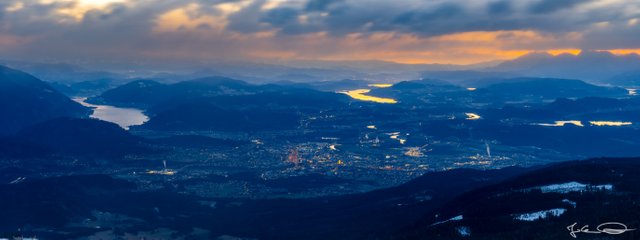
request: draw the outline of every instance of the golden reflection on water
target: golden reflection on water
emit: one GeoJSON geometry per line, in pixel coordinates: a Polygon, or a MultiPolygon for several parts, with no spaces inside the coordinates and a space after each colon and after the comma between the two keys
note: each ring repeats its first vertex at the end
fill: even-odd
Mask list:
{"type": "Polygon", "coordinates": [[[393,84],[387,84],[381,83],[383,84],[371,84],[367,85],[370,87],[383,88],[388,88],[393,86],[393,84]]]}
{"type": "MultiPolygon", "coordinates": [[[[553,123],[539,123],[535,125],[543,126],[556,127],[561,127],[570,124],[581,127],[585,127],[582,121],[574,120],[570,120],[568,121],[556,121],[553,123]]],[[[633,123],[632,122],[610,121],[589,121],[588,123],[593,126],[617,126],[615,127],[632,125],[633,123]]]]}
{"type": "Polygon", "coordinates": [[[597,126],[625,126],[632,125],[632,122],[626,122],[608,121],[592,121],[588,122],[592,125],[597,126]]]}
{"type": "Polygon", "coordinates": [[[575,120],[569,120],[567,121],[556,121],[553,123],[552,124],[548,123],[542,123],[536,124],[542,126],[556,127],[560,127],[570,124],[581,127],[584,127],[584,125],[581,121],[575,120]]]}
{"type": "Polygon", "coordinates": [[[465,113],[466,117],[467,116],[466,120],[477,120],[481,118],[482,117],[477,114],[473,113],[465,113]]]}
{"type": "Polygon", "coordinates": [[[384,98],[366,95],[368,93],[372,90],[369,89],[357,89],[355,90],[341,92],[339,92],[347,95],[354,99],[360,100],[363,101],[369,101],[378,103],[393,104],[397,103],[398,102],[394,99],[390,98],[384,98]]]}

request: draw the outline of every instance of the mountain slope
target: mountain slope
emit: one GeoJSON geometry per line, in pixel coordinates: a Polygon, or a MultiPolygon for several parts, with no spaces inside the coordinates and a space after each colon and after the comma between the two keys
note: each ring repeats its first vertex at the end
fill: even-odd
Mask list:
{"type": "MultiPolygon", "coordinates": [[[[209,239],[224,235],[266,239],[356,239],[385,233],[416,221],[425,213],[461,194],[472,189],[493,184],[526,171],[520,167],[487,171],[462,169],[428,174],[401,186],[361,194],[307,199],[207,199],[216,201],[215,208],[202,202],[203,198],[172,192],[168,189],[157,191],[140,191],[125,181],[112,179],[102,175],[59,177],[29,181],[16,184],[0,184],[0,193],[4,194],[0,201],[0,211],[15,218],[0,219],[0,231],[9,231],[28,224],[37,227],[24,230],[55,228],[54,232],[40,232],[39,236],[47,235],[48,239],[68,239],[70,233],[74,236],[90,235],[103,230],[93,227],[100,217],[91,216],[92,211],[103,212],[112,216],[117,214],[127,221],[112,222],[123,232],[157,229],[161,226],[176,230],[178,235],[190,233],[194,227],[210,231],[210,237],[194,239],[209,239]]],[[[102,229],[112,227],[106,223],[101,224],[102,229]]]]}
{"type": "Polygon", "coordinates": [[[228,131],[251,131],[292,129],[298,125],[299,118],[296,114],[285,111],[275,111],[268,109],[257,108],[245,109],[232,109],[228,110],[206,102],[192,102],[179,105],[173,108],[160,112],[154,116],[148,122],[136,128],[159,130],[205,130],[228,131]]]}
{"type": "MultiPolygon", "coordinates": [[[[610,221],[620,222],[632,228],[640,226],[637,214],[640,209],[640,204],[637,200],[640,195],[640,177],[635,173],[640,170],[640,159],[632,159],[595,159],[563,163],[542,168],[488,187],[480,188],[462,195],[440,208],[426,215],[424,219],[395,235],[396,239],[458,239],[468,234],[474,239],[571,239],[570,233],[567,227],[573,223],[578,223],[577,229],[585,225],[590,225],[593,231],[599,224],[610,221]]],[[[583,233],[576,233],[580,238],[591,239],[607,239],[614,236],[604,234],[594,235],[583,233]]],[[[627,232],[614,237],[614,239],[637,239],[638,235],[634,232],[627,232]]]]}
{"type": "Polygon", "coordinates": [[[71,100],[48,85],[44,82],[26,73],[5,67],[0,66],[0,117],[0,135],[13,133],[17,131],[21,128],[39,122],[60,117],[79,117],[88,115],[90,110],[71,100]]]}
{"type": "Polygon", "coordinates": [[[596,86],[580,80],[549,78],[515,78],[511,79],[506,79],[502,82],[490,85],[484,89],[495,95],[505,96],[515,98],[531,97],[552,99],[559,98],[592,97],[601,96],[625,96],[628,92],[627,90],[620,88],[596,86]]]}
{"type": "Polygon", "coordinates": [[[173,84],[164,84],[150,80],[140,80],[129,83],[107,91],[99,96],[86,100],[91,103],[95,103],[119,106],[132,107],[147,109],[153,106],[170,102],[179,101],[186,101],[199,98],[226,95],[241,95],[258,93],[274,87],[269,85],[254,85],[238,80],[222,77],[209,77],[180,82],[173,84]]]}
{"type": "MultiPolygon", "coordinates": [[[[640,196],[640,159],[609,159],[603,158],[554,164],[532,168],[508,168],[497,170],[477,170],[461,169],[426,174],[400,186],[360,194],[304,199],[204,199],[174,192],[169,188],[153,191],[141,191],[125,181],[111,179],[105,176],[83,176],[57,177],[12,184],[1,184],[0,209],[7,218],[0,219],[0,230],[5,231],[28,225],[24,230],[35,232],[53,239],[87,236],[118,226],[119,232],[131,233],[167,228],[175,232],[174,237],[187,236],[196,228],[205,229],[209,236],[189,239],[209,239],[225,235],[264,239],[467,239],[460,233],[469,233],[472,239],[570,239],[566,226],[576,222],[596,226],[604,221],[618,221],[632,228],[640,227],[637,217],[640,205],[637,200],[640,196]],[[550,213],[543,219],[523,220],[533,217],[524,214],[553,209],[557,216],[550,213]],[[111,216],[117,221],[106,221],[111,216]],[[103,229],[95,229],[97,223],[103,229]]],[[[628,232],[613,239],[637,239],[637,232],[628,232]]],[[[580,238],[593,239],[584,234],[580,238]]]]}
{"type": "Polygon", "coordinates": [[[48,148],[63,154],[78,155],[96,157],[116,157],[131,153],[140,153],[149,151],[145,147],[142,139],[134,136],[114,123],[93,119],[81,119],[59,118],[37,124],[26,128],[17,133],[17,137],[24,139],[48,148]]]}
{"type": "Polygon", "coordinates": [[[147,111],[151,116],[151,120],[138,128],[158,130],[207,130],[230,131],[252,131],[292,129],[298,127],[303,116],[308,113],[316,113],[323,110],[338,107],[346,107],[349,101],[348,97],[342,94],[327,92],[321,92],[313,89],[297,88],[283,88],[279,86],[264,85],[263,89],[276,88],[277,92],[271,90],[253,94],[230,95],[206,97],[195,97],[191,99],[176,99],[170,102],[154,106],[147,111]]]}

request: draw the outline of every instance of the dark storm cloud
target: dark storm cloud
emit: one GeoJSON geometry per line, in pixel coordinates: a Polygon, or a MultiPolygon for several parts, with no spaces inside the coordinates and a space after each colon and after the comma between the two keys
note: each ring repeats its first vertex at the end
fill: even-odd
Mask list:
{"type": "Polygon", "coordinates": [[[230,30],[243,33],[247,33],[256,32],[264,30],[264,28],[261,24],[262,15],[263,13],[261,9],[266,2],[263,0],[258,0],[253,2],[248,6],[242,9],[236,13],[228,17],[229,25],[226,27],[230,30]]]}
{"type": "MultiPolygon", "coordinates": [[[[305,34],[311,32],[326,32],[333,36],[339,36],[352,33],[360,33],[364,34],[389,31],[414,34],[422,36],[430,36],[469,31],[528,30],[547,32],[583,31],[594,23],[613,20],[628,21],[626,17],[618,13],[625,9],[611,9],[603,8],[584,13],[566,14],[554,14],[560,10],[574,11],[576,7],[596,0],[521,0],[517,1],[503,0],[445,0],[423,1],[414,0],[396,1],[352,0],[309,0],[298,5],[284,4],[274,9],[265,10],[264,6],[269,0],[254,0],[241,9],[227,17],[227,30],[242,33],[251,33],[265,31],[276,31],[280,34],[289,35],[305,34]],[[589,14],[589,19],[584,14],[589,14]]],[[[221,15],[216,3],[240,3],[245,1],[239,0],[166,0],[158,1],[142,0],[130,2],[136,4],[115,4],[106,9],[88,11],[83,19],[84,25],[97,24],[90,29],[79,29],[75,27],[65,30],[97,32],[99,27],[105,27],[110,31],[115,24],[125,29],[135,28],[140,33],[149,32],[153,26],[153,22],[161,13],[192,3],[200,3],[199,11],[188,11],[189,17],[196,18],[205,15],[221,15]]],[[[9,19],[10,31],[15,34],[33,34],[37,32],[49,32],[48,28],[60,27],[52,19],[34,20],[32,16],[53,16],[52,11],[74,5],[74,2],[56,2],[45,4],[32,0],[24,7],[27,11],[12,13],[13,17],[9,19]]],[[[3,4],[7,6],[19,0],[9,0],[3,4]]]]}
{"type": "Polygon", "coordinates": [[[292,8],[286,7],[284,8],[277,8],[269,11],[265,14],[261,20],[275,26],[282,26],[292,22],[296,21],[299,15],[298,10],[292,8]]]}
{"type": "Polygon", "coordinates": [[[393,23],[403,25],[420,24],[427,24],[431,21],[441,19],[446,19],[454,17],[463,13],[463,9],[457,4],[448,3],[438,6],[434,10],[413,11],[402,14],[395,19],[394,19],[393,23]]]}
{"type": "Polygon", "coordinates": [[[506,0],[502,1],[492,2],[488,4],[488,10],[489,14],[494,15],[498,15],[507,14],[511,13],[512,9],[512,7],[511,2],[510,2],[506,0]]]}
{"type": "Polygon", "coordinates": [[[308,1],[305,7],[306,12],[307,11],[323,11],[327,10],[328,7],[336,3],[343,2],[343,0],[311,0],[309,1],[308,1]]]}
{"type": "Polygon", "coordinates": [[[577,5],[589,2],[591,0],[540,0],[535,2],[530,5],[529,11],[536,14],[543,14],[550,13],[561,10],[571,8],[577,5]]]}
{"type": "Polygon", "coordinates": [[[589,41],[584,42],[578,47],[586,49],[638,49],[640,46],[638,39],[640,39],[640,25],[629,26],[627,25],[615,25],[600,29],[596,29],[585,33],[585,39],[589,39],[589,41]]]}
{"type": "Polygon", "coordinates": [[[25,45],[18,45],[2,51],[18,58],[39,57],[45,56],[49,59],[103,59],[116,57],[126,59],[130,57],[132,53],[147,49],[152,49],[159,46],[163,40],[154,38],[151,33],[157,14],[180,6],[179,1],[158,1],[154,4],[137,5],[115,4],[99,9],[88,10],[79,22],[71,16],[62,16],[56,11],[74,6],[74,2],[45,4],[40,4],[35,1],[26,2],[22,10],[11,13],[5,23],[1,33],[25,38],[25,45]]]}
{"type": "MultiPolygon", "coordinates": [[[[54,1],[43,3],[39,0],[2,0],[0,5],[0,53],[4,56],[57,56],[97,58],[104,56],[128,58],[137,55],[171,57],[200,55],[204,58],[213,56],[223,58],[236,57],[252,51],[259,51],[277,55],[279,51],[298,53],[303,51],[341,53],[344,49],[333,46],[343,40],[356,41],[358,46],[367,46],[370,37],[380,33],[396,36],[405,35],[421,40],[449,34],[488,31],[514,31],[533,32],[544,40],[518,41],[509,46],[514,49],[524,46],[530,49],[559,47],[618,48],[640,48],[638,20],[632,20],[640,17],[640,1],[634,0],[609,1],[605,0],[422,0],[383,1],[377,0],[305,0],[287,1],[259,0],[129,0],[104,6],[87,11],[80,17],[61,14],[61,10],[78,6],[80,0],[54,1]],[[173,25],[168,23],[169,30],[157,31],[160,17],[179,9],[184,16],[173,25]],[[24,4],[21,10],[7,10],[19,2],[24,4]],[[219,3],[230,3],[235,7],[224,9],[219,7],[219,3]],[[571,41],[563,38],[567,35],[572,35],[571,41]],[[181,21],[192,21],[185,25],[181,21]]],[[[411,47],[424,50],[430,47],[415,42],[411,47]]],[[[393,36],[389,41],[397,40],[393,36]]]]}
{"type": "Polygon", "coordinates": [[[399,27],[405,27],[411,31],[431,34],[435,35],[448,32],[450,27],[446,27],[440,22],[444,21],[448,21],[458,17],[463,17],[464,9],[457,4],[447,3],[436,7],[434,9],[430,9],[419,11],[413,11],[401,14],[392,21],[392,25],[399,27]]]}
{"type": "Polygon", "coordinates": [[[125,12],[127,9],[127,7],[123,5],[115,5],[107,11],[93,10],[88,11],[84,14],[83,19],[84,24],[94,24],[96,20],[97,21],[106,21],[110,19],[111,18],[118,18],[124,16],[125,12]]]}
{"type": "Polygon", "coordinates": [[[369,31],[371,27],[383,26],[389,16],[385,15],[385,12],[379,10],[381,9],[373,8],[359,8],[356,6],[344,4],[334,8],[327,12],[327,16],[321,20],[321,25],[323,29],[333,35],[341,35],[356,32],[365,32],[369,31]]]}
{"type": "Polygon", "coordinates": [[[318,19],[313,15],[309,16],[305,16],[306,19],[304,24],[300,23],[300,11],[296,9],[288,7],[283,7],[270,10],[263,15],[261,21],[269,24],[272,26],[280,29],[280,33],[285,34],[303,34],[318,31],[318,25],[313,23],[318,19]]]}
{"type": "MultiPolygon", "coordinates": [[[[532,30],[550,32],[565,31],[587,27],[599,19],[580,19],[580,16],[562,15],[554,15],[554,12],[564,9],[569,10],[592,0],[533,0],[511,1],[503,0],[499,1],[491,0],[469,1],[456,0],[442,1],[407,1],[402,4],[369,0],[359,1],[328,1],[312,0],[300,8],[285,6],[260,13],[259,23],[263,23],[273,29],[280,30],[280,34],[301,34],[309,31],[294,31],[290,29],[301,29],[308,28],[329,33],[336,36],[354,33],[368,33],[384,31],[404,32],[424,36],[431,36],[468,31],[523,30],[532,30]],[[310,22],[299,22],[301,16],[315,20],[310,22]],[[316,17],[322,13],[322,17],[316,17]]],[[[233,18],[230,25],[235,25],[233,18]]]]}

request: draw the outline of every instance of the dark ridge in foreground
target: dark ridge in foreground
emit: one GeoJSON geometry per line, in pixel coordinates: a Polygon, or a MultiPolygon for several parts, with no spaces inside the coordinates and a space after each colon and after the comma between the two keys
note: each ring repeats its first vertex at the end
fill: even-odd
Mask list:
{"type": "MultiPolygon", "coordinates": [[[[130,183],[100,175],[58,177],[1,185],[0,209],[5,217],[0,220],[0,231],[13,231],[20,227],[26,232],[33,232],[47,239],[65,239],[90,236],[105,231],[117,238],[118,234],[156,231],[161,228],[172,230],[172,237],[186,237],[190,239],[210,239],[225,235],[261,239],[552,239],[570,238],[566,226],[575,222],[597,226],[600,222],[614,220],[636,229],[640,224],[637,215],[640,205],[637,200],[640,196],[640,158],[616,159],[601,158],[582,161],[575,161],[531,168],[508,168],[497,170],[479,170],[461,169],[427,174],[400,186],[361,194],[305,199],[208,199],[174,192],[180,185],[152,191],[139,191],[130,183]],[[550,213],[543,218],[526,221],[516,219],[521,215],[550,209],[564,209],[556,216],[550,213]],[[205,236],[194,234],[194,227],[206,231],[205,236]],[[565,188],[567,184],[578,188],[565,188]],[[99,223],[102,229],[94,228],[99,223]],[[54,229],[46,232],[40,229],[54,229]]],[[[636,239],[638,233],[626,232],[615,239],[636,239]]]]}
{"type": "MultiPolygon", "coordinates": [[[[637,214],[640,210],[640,204],[637,200],[640,196],[640,159],[636,158],[614,159],[601,158],[581,161],[575,161],[557,164],[535,170],[494,185],[473,190],[460,196],[427,215],[414,225],[393,235],[393,239],[458,239],[462,238],[481,239],[571,239],[567,226],[578,222],[576,229],[588,224],[593,231],[601,223],[613,221],[622,223],[631,228],[639,228],[640,224],[637,214]],[[541,212],[555,210],[555,214],[547,212],[545,217],[536,218],[541,212]],[[458,220],[449,220],[458,216],[458,220]]],[[[580,239],[635,239],[639,236],[637,232],[627,232],[618,236],[602,234],[597,235],[578,233],[580,239]]]]}

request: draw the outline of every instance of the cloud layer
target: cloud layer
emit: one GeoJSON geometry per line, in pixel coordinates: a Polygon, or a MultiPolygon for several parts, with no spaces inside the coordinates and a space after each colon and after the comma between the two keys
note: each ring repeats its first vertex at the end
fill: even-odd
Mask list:
{"type": "Polygon", "coordinates": [[[633,0],[410,0],[389,1],[369,0],[99,0],[5,0],[0,5],[0,54],[8,58],[45,61],[112,62],[174,62],[178,61],[199,62],[226,60],[311,59],[338,60],[361,60],[370,59],[415,62],[468,63],[511,58],[533,51],[553,50],[560,52],[576,49],[640,49],[640,2],[633,0]]]}

